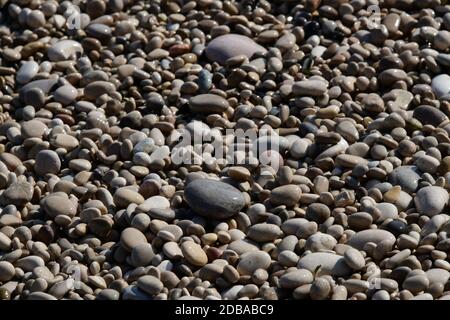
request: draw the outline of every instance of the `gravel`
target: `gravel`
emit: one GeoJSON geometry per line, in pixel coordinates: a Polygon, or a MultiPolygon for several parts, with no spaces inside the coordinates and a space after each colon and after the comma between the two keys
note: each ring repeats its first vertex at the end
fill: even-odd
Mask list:
{"type": "Polygon", "coordinates": [[[450,76],[450,5],[445,1],[377,1],[381,22],[372,22],[370,8],[374,1],[238,1],[158,1],[127,0],[35,1],[11,0],[0,3],[0,300],[150,300],[207,299],[414,300],[450,300],[450,209],[450,76]]]}

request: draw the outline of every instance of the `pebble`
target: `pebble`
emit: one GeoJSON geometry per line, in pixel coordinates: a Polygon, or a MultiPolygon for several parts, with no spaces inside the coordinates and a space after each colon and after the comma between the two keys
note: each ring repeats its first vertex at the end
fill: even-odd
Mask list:
{"type": "Polygon", "coordinates": [[[135,267],[139,267],[141,266],[145,267],[149,265],[154,257],[155,255],[153,249],[151,245],[146,243],[144,243],[133,247],[131,251],[131,259],[132,263],[135,267]]]}
{"type": "Polygon", "coordinates": [[[63,40],[57,42],[50,47],[47,51],[47,55],[50,61],[55,61],[74,60],[77,56],[82,54],[84,50],[82,46],[79,42],[72,40],[63,40]]]}
{"type": "Polygon", "coordinates": [[[271,263],[271,259],[269,255],[265,252],[261,251],[254,251],[248,252],[242,254],[239,261],[237,266],[237,270],[240,275],[252,275],[256,270],[261,269],[268,269],[271,263]]]}
{"type": "Polygon", "coordinates": [[[310,291],[310,293],[311,299],[316,300],[322,300],[327,299],[331,291],[331,287],[330,282],[326,279],[325,279],[321,277],[316,279],[315,279],[311,286],[310,291]]]}
{"type": "Polygon", "coordinates": [[[294,289],[303,285],[312,283],[314,278],[313,279],[313,274],[309,271],[305,269],[298,269],[300,270],[296,270],[289,272],[288,272],[283,275],[279,278],[281,288],[288,289],[294,289]]]}
{"type": "Polygon", "coordinates": [[[161,292],[164,287],[163,283],[157,278],[153,276],[148,275],[144,276],[143,276],[138,279],[137,284],[138,288],[147,293],[150,295],[156,295],[161,292]]]}
{"type": "Polygon", "coordinates": [[[77,212],[77,208],[75,204],[65,196],[61,194],[51,194],[45,198],[44,206],[46,214],[51,218],[54,218],[59,215],[65,215],[71,217],[75,216],[77,212]]]}
{"type": "Polygon", "coordinates": [[[42,122],[38,120],[31,120],[22,124],[21,129],[22,136],[26,139],[27,138],[42,138],[44,134],[47,129],[47,126],[42,122]]]}
{"type": "Polygon", "coordinates": [[[276,225],[274,224],[261,223],[259,224],[255,224],[250,227],[247,232],[247,237],[257,242],[269,242],[274,240],[278,238],[282,233],[281,229],[276,225]]]}
{"type": "Polygon", "coordinates": [[[31,184],[25,181],[18,181],[13,183],[3,192],[2,196],[8,204],[14,205],[18,207],[21,207],[28,203],[32,199],[33,193],[33,188],[31,184]]]}
{"type": "Polygon", "coordinates": [[[327,92],[327,86],[326,82],[318,80],[302,80],[304,81],[300,81],[293,84],[292,89],[293,93],[297,96],[321,96],[327,92]]]}
{"type": "Polygon", "coordinates": [[[243,55],[250,59],[257,52],[265,53],[267,50],[259,44],[255,43],[252,39],[242,35],[236,34],[225,34],[227,35],[222,35],[215,38],[206,46],[205,50],[207,58],[212,61],[216,61],[223,65],[228,59],[236,56],[243,55]]]}
{"type": "Polygon", "coordinates": [[[128,250],[126,251],[131,251],[136,247],[143,244],[147,244],[147,240],[145,236],[142,232],[137,229],[129,227],[122,231],[120,239],[120,243],[124,249],[128,250]]]}
{"type": "Polygon", "coordinates": [[[226,219],[237,214],[245,205],[245,199],[239,190],[228,184],[210,179],[196,179],[187,185],[184,191],[184,198],[192,210],[202,216],[220,220],[226,219]]]}
{"type": "Polygon", "coordinates": [[[206,265],[208,262],[208,258],[206,254],[201,247],[197,244],[191,241],[186,241],[182,243],[180,247],[183,255],[186,260],[191,264],[195,266],[201,266],[199,267],[206,265]]]}
{"type": "Polygon", "coordinates": [[[354,270],[361,270],[365,265],[365,260],[362,254],[357,250],[353,248],[349,248],[345,251],[344,255],[344,259],[346,264],[354,270]]]}
{"type": "Polygon", "coordinates": [[[120,208],[124,208],[133,203],[137,204],[141,204],[144,203],[145,199],[137,192],[132,190],[132,189],[125,187],[116,190],[114,194],[113,201],[114,199],[114,204],[120,208]]]}
{"type": "Polygon", "coordinates": [[[14,276],[16,272],[15,271],[14,265],[7,261],[0,261],[0,282],[4,283],[10,281],[14,276]]]}
{"type": "Polygon", "coordinates": [[[392,184],[396,185],[400,185],[404,191],[409,192],[415,192],[418,186],[420,178],[419,172],[417,166],[399,166],[392,171],[389,176],[389,180],[392,184]]]}
{"type": "Polygon", "coordinates": [[[229,104],[227,100],[217,95],[211,94],[202,94],[191,98],[189,101],[189,107],[192,112],[207,113],[221,113],[225,111],[229,106],[229,104]]]}
{"type": "Polygon", "coordinates": [[[435,94],[438,98],[442,97],[446,95],[450,92],[450,76],[446,74],[443,74],[436,76],[432,79],[431,86],[431,87],[435,94]]]}
{"type": "Polygon", "coordinates": [[[441,187],[433,186],[428,186],[419,190],[414,198],[414,202],[417,209],[419,213],[432,217],[433,216],[441,213],[447,205],[449,199],[449,195],[447,191],[441,187]]]}
{"type": "Polygon", "coordinates": [[[25,84],[32,80],[38,73],[39,71],[39,66],[37,62],[33,61],[28,61],[24,63],[23,63],[19,70],[17,71],[16,80],[17,82],[21,84],[25,84]]]}
{"type": "Polygon", "coordinates": [[[297,205],[300,200],[301,196],[301,188],[296,185],[287,185],[281,186],[276,188],[272,190],[270,197],[271,202],[275,205],[285,205],[289,207],[293,207],[293,206],[297,205]]]}
{"type": "Polygon", "coordinates": [[[349,240],[347,244],[358,250],[362,250],[367,243],[371,242],[377,244],[381,242],[381,241],[385,241],[394,244],[396,240],[395,236],[391,233],[385,230],[374,229],[372,230],[366,230],[360,231],[353,235],[349,240]]]}
{"type": "Polygon", "coordinates": [[[68,105],[72,103],[76,100],[78,93],[76,89],[76,88],[69,84],[59,87],[54,93],[54,99],[64,105],[68,105]]]}
{"type": "Polygon", "coordinates": [[[59,157],[57,153],[51,150],[43,150],[38,152],[36,156],[34,167],[36,173],[42,176],[48,174],[58,174],[61,168],[61,162],[59,157]]]}
{"type": "Polygon", "coordinates": [[[430,124],[436,127],[440,125],[440,124],[445,121],[449,119],[448,118],[443,112],[436,108],[427,105],[423,105],[414,109],[413,116],[413,117],[417,119],[424,125],[430,124]]]}
{"type": "Polygon", "coordinates": [[[169,1],[145,3],[119,0],[90,0],[76,8],[80,12],[71,16],[68,2],[17,0],[0,2],[8,21],[1,26],[0,73],[0,300],[236,300],[447,300],[450,265],[448,258],[450,224],[448,210],[450,171],[449,141],[450,53],[450,15],[444,1],[332,1],[169,1]],[[376,2],[382,15],[378,29],[365,22],[372,3],[376,2]],[[235,130],[244,130],[245,139],[237,139],[235,130]],[[72,268],[81,272],[75,283],[72,268]]]}
{"type": "Polygon", "coordinates": [[[306,269],[314,273],[318,272],[322,275],[329,275],[339,277],[343,276],[347,276],[351,273],[351,269],[345,262],[343,257],[332,253],[324,252],[316,252],[305,255],[301,258],[298,263],[298,269],[306,269]]]}

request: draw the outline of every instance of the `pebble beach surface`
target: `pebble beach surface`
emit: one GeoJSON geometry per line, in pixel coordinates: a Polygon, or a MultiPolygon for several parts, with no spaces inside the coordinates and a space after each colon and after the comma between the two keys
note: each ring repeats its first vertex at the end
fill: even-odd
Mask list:
{"type": "Polygon", "coordinates": [[[0,300],[168,300],[187,299],[450,300],[450,119],[450,7],[445,0],[304,0],[294,1],[142,0],[0,0],[0,300]],[[252,132],[269,148],[254,161],[240,162],[235,159],[247,159],[243,149],[231,158],[214,158],[217,143],[227,150],[232,148],[235,136],[230,132],[239,129],[252,132]],[[176,149],[184,131],[193,137],[188,146],[176,149]],[[194,161],[179,163],[172,157],[175,151],[194,161]]]}

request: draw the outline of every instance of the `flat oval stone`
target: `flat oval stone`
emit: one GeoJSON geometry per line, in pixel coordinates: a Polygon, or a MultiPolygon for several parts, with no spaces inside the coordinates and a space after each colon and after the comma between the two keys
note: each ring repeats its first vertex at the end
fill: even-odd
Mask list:
{"type": "Polygon", "coordinates": [[[441,111],[437,108],[430,106],[426,105],[422,105],[416,108],[415,108],[413,113],[413,117],[419,120],[423,125],[430,124],[436,127],[446,120],[448,120],[448,117],[441,111]]]}
{"type": "Polygon", "coordinates": [[[431,86],[437,98],[439,98],[446,95],[450,92],[450,76],[446,74],[442,74],[437,76],[432,79],[431,86]]]}
{"type": "Polygon", "coordinates": [[[390,219],[396,219],[398,216],[398,210],[396,206],[391,203],[383,202],[382,203],[378,203],[374,206],[379,210],[380,210],[380,216],[377,221],[383,221],[389,218],[390,219]]]}
{"type": "Polygon", "coordinates": [[[210,41],[206,47],[205,50],[207,58],[212,61],[216,61],[221,64],[224,64],[229,58],[234,57],[240,55],[244,55],[250,58],[257,52],[261,52],[264,53],[268,51],[265,48],[255,42],[250,38],[242,35],[236,34],[228,34],[219,36],[210,41]]]}
{"type": "Polygon", "coordinates": [[[324,275],[329,275],[338,277],[351,275],[352,271],[351,268],[346,264],[343,257],[332,253],[322,252],[316,252],[305,255],[301,258],[298,263],[297,267],[300,269],[306,269],[314,273],[319,266],[319,274],[324,275]]]}
{"type": "Polygon", "coordinates": [[[4,251],[8,251],[10,249],[11,245],[11,240],[8,236],[1,232],[0,233],[0,250],[4,251]]]}
{"type": "Polygon", "coordinates": [[[382,241],[386,240],[392,242],[393,245],[396,240],[395,236],[391,233],[385,230],[377,229],[371,229],[367,230],[360,231],[353,235],[347,243],[349,245],[358,250],[362,250],[364,246],[367,242],[372,242],[377,244],[382,241]]]}
{"type": "Polygon", "coordinates": [[[113,199],[116,206],[120,208],[124,208],[128,207],[128,205],[132,203],[141,204],[144,202],[144,198],[137,192],[127,187],[124,187],[117,189],[115,193],[114,194],[113,199]]]}
{"type": "Polygon", "coordinates": [[[50,142],[53,147],[58,148],[63,148],[69,151],[74,149],[79,145],[79,141],[74,137],[70,135],[66,134],[56,134],[56,135],[52,137],[50,142]]]}
{"type": "Polygon", "coordinates": [[[24,205],[29,202],[32,198],[33,194],[33,188],[31,184],[25,181],[18,181],[13,183],[4,191],[2,195],[8,204],[12,204],[19,207],[24,205]]]}
{"type": "Polygon", "coordinates": [[[14,265],[7,261],[0,261],[0,282],[4,283],[9,281],[13,278],[15,274],[15,270],[14,265]]]}
{"type": "Polygon", "coordinates": [[[420,189],[417,193],[414,199],[415,206],[419,213],[429,216],[433,216],[438,214],[442,212],[447,205],[449,199],[449,195],[447,191],[443,188],[435,186],[429,186],[420,189]]]}
{"type": "Polygon", "coordinates": [[[438,268],[433,268],[426,271],[426,275],[430,283],[430,285],[436,283],[440,283],[444,285],[446,284],[450,277],[450,272],[444,269],[438,268]]]}
{"type": "Polygon", "coordinates": [[[39,66],[37,62],[33,61],[28,61],[24,63],[23,63],[19,70],[18,71],[16,77],[16,81],[21,84],[25,84],[27,83],[35,77],[39,70],[39,66]]]}
{"type": "Polygon", "coordinates": [[[24,271],[29,272],[33,271],[34,268],[46,266],[44,261],[41,257],[33,255],[31,255],[20,259],[16,262],[16,266],[23,269],[24,271]]]}
{"type": "Polygon", "coordinates": [[[21,127],[21,131],[22,135],[25,139],[28,138],[32,138],[34,137],[41,138],[44,134],[47,129],[47,126],[42,122],[38,120],[31,120],[23,123],[22,123],[21,127]]]}
{"type": "Polygon", "coordinates": [[[408,290],[414,294],[423,291],[429,286],[429,282],[428,278],[424,275],[412,275],[414,276],[407,277],[403,283],[403,288],[407,290],[408,290]]]}
{"type": "Polygon", "coordinates": [[[405,71],[400,69],[387,69],[382,72],[378,75],[378,79],[380,83],[384,86],[389,86],[398,81],[406,80],[407,79],[407,75],[405,71]]]}
{"type": "Polygon", "coordinates": [[[263,223],[258,223],[260,224],[255,224],[250,227],[247,232],[247,237],[255,241],[260,242],[267,242],[272,241],[278,238],[282,233],[281,229],[276,225],[275,224],[263,223]]]}
{"type": "Polygon", "coordinates": [[[296,270],[289,272],[286,273],[281,276],[279,280],[280,287],[286,289],[294,289],[303,285],[312,283],[314,279],[313,275],[309,270],[303,269],[299,269],[301,270],[296,270]]]}
{"type": "Polygon", "coordinates": [[[28,83],[20,89],[20,96],[25,97],[29,91],[35,89],[39,89],[41,90],[43,94],[48,94],[57,83],[59,79],[55,79],[53,78],[51,79],[47,79],[35,80],[28,83]]]}
{"type": "Polygon", "coordinates": [[[45,198],[44,207],[45,211],[49,217],[54,218],[59,215],[65,215],[71,217],[75,216],[77,211],[76,205],[66,197],[59,195],[50,195],[45,198]]]}
{"type": "Polygon", "coordinates": [[[217,219],[226,219],[238,213],[245,206],[245,198],[239,190],[226,183],[210,179],[196,179],[187,185],[184,191],[184,197],[191,209],[200,215],[210,218],[217,219]]]}
{"type": "Polygon", "coordinates": [[[100,40],[106,40],[112,37],[112,31],[110,27],[104,24],[100,23],[94,23],[89,25],[86,29],[87,34],[92,37],[96,38],[100,40]]]}
{"type": "Polygon", "coordinates": [[[182,253],[184,257],[189,263],[199,267],[206,265],[208,262],[208,258],[206,254],[200,245],[197,244],[192,241],[185,241],[180,246],[182,253]]]}
{"type": "Polygon", "coordinates": [[[242,275],[251,275],[258,269],[263,269],[267,270],[271,263],[271,258],[267,252],[261,251],[250,251],[252,252],[247,252],[241,255],[239,262],[237,266],[237,271],[242,275]]]}
{"type": "Polygon", "coordinates": [[[359,270],[363,268],[365,264],[365,260],[362,254],[357,250],[353,248],[349,248],[345,251],[344,255],[344,259],[348,266],[349,266],[354,270],[359,270]]]}
{"type": "Polygon", "coordinates": [[[137,267],[144,266],[144,267],[148,266],[155,255],[153,250],[151,244],[144,243],[134,247],[131,252],[131,261],[133,265],[133,266],[137,267]]]}
{"type": "Polygon", "coordinates": [[[120,293],[117,291],[113,289],[108,289],[108,288],[103,290],[96,296],[97,300],[119,300],[120,296],[120,293]]]}
{"type": "Polygon", "coordinates": [[[292,89],[293,93],[297,96],[320,96],[326,93],[327,91],[327,87],[328,87],[326,82],[318,80],[301,80],[303,81],[296,82],[293,84],[292,89]]]}
{"type": "Polygon", "coordinates": [[[138,288],[147,293],[151,295],[155,295],[159,293],[160,293],[164,286],[162,282],[157,278],[153,276],[147,275],[140,277],[137,282],[137,284],[138,288]]]}
{"type": "Polygon", "coordinates": [[[322,250],[332,250],[335,246],[337,244],[337,240],[333,237],[331,235],[319,232],[308,237],[305,244],[305,249],[310,251],[315,252],[322,250]]]}
{"type": "Polygon", "coordinates": [[[389,175],[389,181],[394,185],[400,185],[404,191],[412,193],[416,191],[420,179],[420,175],[418,170],[416,166],[399,166],[392,171],[389,175]]]}
{"type": "Polygon", "coordinates": [[[95,81],[90,83],[85,87],[84,92],[85,95],[87,99],[94,100],[104,94],[111,94],[111,93],[116,91],[116,90],[115,86],[111,83],[106,81],[95,81]]]}
{"type": "Polygon", "coordinates": [[[144,234],[136,228],[128,227],[122,231],[120,239],[120,242],[123,248],[124,248],[128,251],[131,251],[136,247],[143,244],[147,244],[148,243],[146,238],[144,234]]]}
{"type": "Polygon", "coordinates": [[[52,174],[56,174],[60,171],[61,167],[61,163],[60,159],[58,155],[55,151],[49,150],[40,150],[36,156],[34,168],[36,173],[41,176],[49,173],[52,174]]]}
{"type": "Polygon", "coordinates": [[[190,109],[194,112],[207,113],[221,113],[226,110],[229,106],[228,101],[220,96],[213,94],[203,94],[192,97],[189,101],[189,105],[190,109]]]}
{"type": "Polygon", "coordinates": [[[294,206],[299,203],[302,193],[300,187],[296,185],[290,184],[292,185],[287,185],[281,186],[276,188],[271,191],[270,200],[275,206],[281,205],[285,205],[289,207],[294,206]]]}
{"type": "Polygon", "coordinates": [[[52,295],[49,294],[44,292],[33,292],[28,295],[27,300],[34,300],[38,301],[45,300],[58,300],[57,298],[52,295]]]}
{"type": "Polygon", "coordinates": [[[84,51],[82,46],[80,43],[73,40],[63,40],[57,42],[50,47],[47,51],[47,55],[50,60],[53,61],[73,60],[77,58],[77,54],[81,55],[84,51]]]}
{"type": "Polygon", "coordinates": [[[168,199],[162,196],[152,196],[144,201],[143,203],[138,206],[138,210],[143,212],[147,212],[151,210],[158,209],[164,210],[170,208],[170,203],[168,199]]]}
{"type": "Polygon", "coordinates": [[[55,90],[54,95],[54,99],[64,105],[67,105],[75,101],[77,97],[78,93],[77,89],[71,85],[67,84],[62,86],[55,90]]]}

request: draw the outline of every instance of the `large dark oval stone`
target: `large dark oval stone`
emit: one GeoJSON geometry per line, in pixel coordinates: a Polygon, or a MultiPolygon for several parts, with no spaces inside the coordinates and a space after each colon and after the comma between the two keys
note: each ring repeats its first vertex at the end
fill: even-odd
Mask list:
{"type": "Polygon", "coordinates": [[[218,181],[210,179],[196,179],[187,185],[184,191],[184,198],[192,210],[198,214],[206,217],[221,220],[226,219],[238,213],[245,206],[245,200],[242,194],[239,190],[228,184],[218,181]]]}

